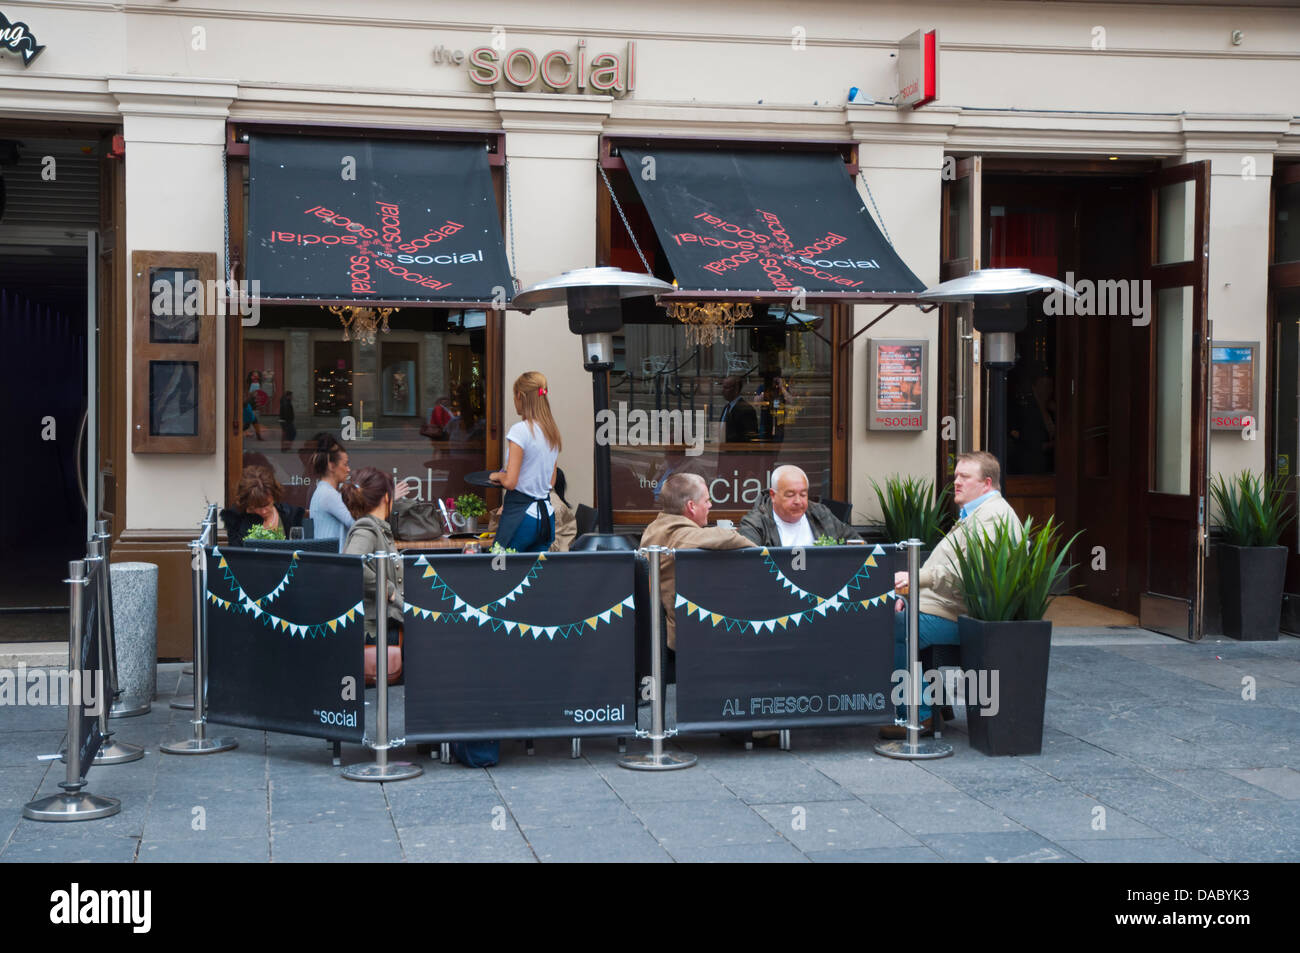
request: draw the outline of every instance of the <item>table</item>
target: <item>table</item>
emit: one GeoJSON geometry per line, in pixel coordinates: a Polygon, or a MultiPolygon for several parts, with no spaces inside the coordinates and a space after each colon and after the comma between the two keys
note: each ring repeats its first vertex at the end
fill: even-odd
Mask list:
{"type": "Polygon", "coordinates": [[[493,541],[478,539],[472,537],[450,538],[444,538],[428,540],[399,540],[394,543],[398,551],[429,549],[462,550],[467,544],[477,541],[482,548],[487,549],[491,547],[493,541]]]}

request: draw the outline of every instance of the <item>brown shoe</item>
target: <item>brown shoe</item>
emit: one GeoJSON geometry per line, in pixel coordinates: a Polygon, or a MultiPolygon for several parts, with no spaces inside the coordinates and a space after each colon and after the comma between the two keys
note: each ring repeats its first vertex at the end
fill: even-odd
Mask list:
{"type": "MultiPolygon", "coordinates": [[[[878,736],[881,740],[907,740],[907,726],[889,725],[880,728],[878,736]]],[[[918,737],[928,737],[934,735],[933,717],[921,721],[918,737]]]]}

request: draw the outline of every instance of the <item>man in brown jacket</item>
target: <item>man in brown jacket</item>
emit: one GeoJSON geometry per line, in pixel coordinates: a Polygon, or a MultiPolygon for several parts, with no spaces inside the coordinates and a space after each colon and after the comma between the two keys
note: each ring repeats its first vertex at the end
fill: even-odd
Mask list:
{"type": "MultiPolygon", "coordinates": [[[[1024,530],[1013,509],[1000,494],[1001,479],[1000,464],[991,453],[980,451],[959,454],[954,473],[954,501],[960,506],[959,519],[950,532],[938,543],[918,573],[919,649],[935,644],[959,644],[957,618],[967,611],[956,554],[957,549],[965,551],[970,534],[992,532],[1000,522],[1008,521],[1015,537],[1019,538],[1024,530]]],[[[905,671],[907,667],[907,617],[905,601],[900,598],[895,605],[895,671],[905,671]]],[[[918,713],[923,736],[934,734],[929,706],[922,704],[918,713]]],[[[901,596],[907,593],[908,573],[903,571],[895,574],[895,591],[901,596]]],[[[905,730],[898,726],[888,726],[879,731],[882,738],[905,738],[905,730]]]]}
{"type": "MultiPolygon", "coordinates": [[[[689,473],[675,473],[666,480],[659,496],[662,512],[646,527],[640,542],[641,547],[654,545],[677,549],[727,550],[749,548],[755,545],[733,529],[707,526],[711,502],[706,483],[702,477],[689,473]]],[[[673,556],[666,554],[662,556],[660,577],[662,602],[666,615],[668,647],[675,650],[675,572],[673,556]]]]}

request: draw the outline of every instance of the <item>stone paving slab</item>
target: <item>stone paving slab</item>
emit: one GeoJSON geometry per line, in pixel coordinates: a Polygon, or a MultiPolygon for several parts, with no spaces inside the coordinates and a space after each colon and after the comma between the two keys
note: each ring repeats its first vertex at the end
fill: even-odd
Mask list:
{"type": "MultiPolygon", "coordinates": [[[[0,707],[0,862],[96,861],[144,863],[346,861],[469,862],[1220,862],[1300,860],[1300,642],[1187,644],[1159,637],[1127,638],[1121,632],[1086,643],[1082,633],[1054,645],[1042,754],[992,759],[970,749],[962,716],[946,728],[953,757],[910,764],[874,754],[874,728],[792,731],[792,751],[744,748],[717,735],[675,737],[668,747],[695,753],[701,760],[691,769],[660,773],[623,770],[613,738],[585,739],[581,757],[573,760],[568,739],[539,740],[531,757],[517,740],[503,742],[501,763],[488,770],[441,764],[409,745],[391,752],[392,759],[417,761],[426,769],[418,779],[381,785],[344,781],[325,741],[212,725],[208,732],[237,738],[235,751],[189,758],[161,754],[157,745],[191,735],[190,714],[167,706],[177,686],[190,689],[175,665],[161,667],[162,694],[148,715],[110,722],[119,739],[146,747],[143,761],[90,768],[88,790],[122,799],[122,814],[92,823],[40,824],[21,819],[21,807],[32,795],[57,792],[65,766],[35,757],[58,749],[67,720],[64,710],[37,706],[0,707]],[[1253,699],[1241,689],[1246,676],[1255,678],[1253,699]]],[[[370,763],[374,753],[347,743],[342,763],[370,763]]],[[[404,689],[397,687],[391,705],[399,727],[404,689]]],[[[648,743],[631,739],[630,751],[644,751],[648,743]]]]}

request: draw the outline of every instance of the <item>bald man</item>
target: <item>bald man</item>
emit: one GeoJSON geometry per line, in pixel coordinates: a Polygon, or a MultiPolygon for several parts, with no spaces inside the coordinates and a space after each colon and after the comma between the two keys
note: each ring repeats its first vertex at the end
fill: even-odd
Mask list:
{"type": "MultiPolygon", "coordinates": [[[[662,511],[646,528],[640,543],[642,547],[656,545],[676,549],[732,550],[750,547],[754,544],[732,529],[708,526],[708,515],[712,504],[706,482],[698,474],[674,473],[665,481],[659,497],[662,511]]],[[[661,596],[666,616],[667,642],[670,649],[675,649],[675,570],[672,555],[664,555],[661,561],[661,596]]]]}
{"type": "Polygon", "coordinates": [[[770,547],[789,547],[812,546],[821,535],[839,540],[862,540],[851,526],[835,517],[825,505],[808,501],[808,477],[800,467],[784,465],[773,471],[770,491],[743,517],[739,529],[740,534],[758,545],[770,547]]]}

